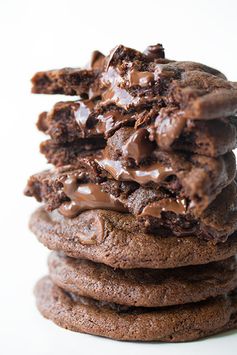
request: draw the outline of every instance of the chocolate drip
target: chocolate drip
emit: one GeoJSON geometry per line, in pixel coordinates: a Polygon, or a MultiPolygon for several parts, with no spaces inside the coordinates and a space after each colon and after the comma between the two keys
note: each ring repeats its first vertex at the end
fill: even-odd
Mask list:
{"type": "Polygon", "coordinates": [[[122,149],[124,157],[134,159],[137,164],[138,164],[144,159],[149,158],[152,153],[154,149],[154,143],[149,140],[149,133],[145,128],[141,128],[137,130],[131,135],[122,149]]]}
{"type": "Polygon", "coordinates": [[[154,74],[151,72],[146,71],[142,72],[132,69],[129,73],[129,82],[130,86],[139,86],[144,87],[154,80],[154,74]]]}
{"type": "Polygon", "coordinates": [[[96,132],[100,134],[104,134],[105,136],[106,137],[123,123],[124,123],[128,122],[132,120],[133,114],[129,114],[127,113],[125,114],[117,110],[118,111],[108,111],[102,115],[97,116],[96,132]]]}
{"type": "Polygon", "coordinates": [[[126,212],[127,210],[120,201],[110,194],[102,191],[100,185],[91,183],[83,184],[78,184],[78,177],[75,173],[75,175],[69,176],[65,181],[63,185],[63,191],[68,198],[70,198],[70,202],[66,202],[60,206],[60,213],[67,217],[71,218],[86,210],[95,209],[109,209],[121,212],[126,212]]]}
{"type": "Polygon", "coordinates": [[[110,173],[110,174],[115,180],[122,181],[134,181],[142,185],[152,182],[158,183],[164,180],[169,176],[173,174],[173,171],[171,167],[164,166],[162,163],[154,163],[148,166],[141,167],[137,169],[132,169],[124,166],[120,161],[110,160],[106,158],[105,159],[97,160],[98,164],[105,170],[110,173]]]}
{"type": "Polygon", "coordinates": [[[177,198],[176,199],[170,198],[166,198],[149,204],[142,210],[142,211],[140,215],[138,215],[142,217],[147,215],[159,218],[161,217],[161,213],[169,211],[169,212],[173,212],[178,215],[179,214],[185,214],[187,210],[187,204],[185,199],[177,198]]]}

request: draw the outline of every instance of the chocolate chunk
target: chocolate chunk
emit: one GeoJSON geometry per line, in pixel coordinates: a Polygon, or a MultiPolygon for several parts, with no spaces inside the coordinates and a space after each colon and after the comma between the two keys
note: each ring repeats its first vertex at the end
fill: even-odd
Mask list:
{"type": "Polygon", "coordinates": [[[92,53],[91,60],[89,66],[91,69],[96,70],[102,71],[104,67],[105,63],[105,55],[100,52],[101,51],[96,50],[92,53]]]}
{"type": "Polygon", "coordinates": [[[113,49],[111,51],[107,58],[107,68],[110,66],[115,66],[123,64],[123,62],[138,61],[143,61],[143,60],[147,62],[148,60],[144,54],[134,49],[126,47],[122,45],[118,45],[113,49]]]}
{"type": "Polygon", "coordinates": [[[155,44],[157,45],[152,45],[148,46],[144,52],[148,57],[150,59],[156,59],[165,58],[164,48],[163,48],[162,44],[155,44]]]}
{"type": "Polygon", "coordinates": [[[151,154],[152,154],[154,149],[154,145],[149,139],[149,132],[145,129],[141,128],[137,130],[127,139],[125,146],[124,144],[123,148],[122,146],[123,156],[127,158],[133,158],[137,165],[138,164],[145,159],[149,158],[151,154]]]}

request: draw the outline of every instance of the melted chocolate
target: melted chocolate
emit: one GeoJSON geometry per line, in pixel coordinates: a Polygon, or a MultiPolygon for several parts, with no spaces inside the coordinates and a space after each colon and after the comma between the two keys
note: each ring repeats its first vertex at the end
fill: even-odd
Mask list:
{"type": "Polygon", "coordinates": [[[102,115],[97,116],[96,132],[100,134],[104,134],[106,136],[111,133],[114,129],[118,128],[121,124],[122,123],[130,121],[132,118],[133,114],[124,114],[117,110],[118,111],[108,111],[102,115]]]}
{"type": "Polygon", "coordinates": [[[120,201],[110,194],[102,191],[99,185],[91,183],[83,184],[79,184],[77,174],[68,177],[65,181],[63,185],[63,191],[67,197],[72,201],[66,202],[60,206],[60,213],[67,217],[74,217],[80,213],[86,210],[95,209],[109,209],[121,212],[126,212],[127,210],[120,201]]]}
{"type": "Polygon", "coordinates": [[[90,131],[91,133],[104,135],[107,136],[115,129],[119,127],[121,123],[131,121],[134,114],[128,113],[123,113],[119,110],[115,110],[107,111],[103,114],[98,115],[95,120],[92,115],[90,116],[93,112],[94,108],[96,104],[95,100],[85,100],[79,102],[77,110],[75,112],[75,117],[76,121],[80,127],[85,137],[86,135],[86,131],[90,131]],[[88,124],[91,116],[94,120],[95,124],[90,129],[88,124]]]}
{"type": "Polygon", "coordinates": [[[148,85],[148,84],[154,80],[154,74],[151,72],[146,71],[142,72],[132,69],[129,73],[129,84],[132,86],[139,86],[143,87],[148,85]]]}
{"type": "Polygon", "coordinates": [[[83,100],[85,101],[80,101],[79,106],[79,107],[75,113],[75,117],[76,121],[80,127],[83,133],[84,132],[85,132],[86,127],[88,118],[92,111],[95,105],[93,101],[91,100],[83,100]]]}
{"type": "Polygon", "coordinates": [[[106,71],[102,74],[101,81],[102,88],[107,88],[107,89],[114,86],[118,86],[119,84],[124,82],[124,80],[117,70],[110,66],[111,67],[108,67],[106,71]]]}
{"type": "Polygon", "coordinates": [[[138,165],[143,159],[149,158],[152,153],[154,149],[154,143],[149,140],[149,133],[145,128],[141,128],[137,130],[131,135],[122,149],[124,157],[129,158],[133,158],[138,165]]]}
{"type": "Polygon", "coordinates": [[[176,214],[185,214],[187,210],[187,204],[185,199],[176,198],[176,199],[171,198],[167,198],[149,204],[144,208],[139,216],[144,216],[148,215],[153,217],[160,218],[162,212],[173,212],[176,214]]]}
{"type": "Polygon", "coordinates": [[[160,163],[154,163],[149,166],[143,167],[138,168],[140,169],[132,169],[124,166],[120,161],[110,160],[106,158],[105,159],[97,160],[98,164],[105,170],[110,173],[110,174],[115,180],[122,181],[134,181],[142,185],[147,183],[152,182],[158,183],[162,181],[167,177],[173,174],[173,170],[169,167],[167,167],[160,163]]]}
{"type": "Polygon", "coordinates": [[[110,103],[114,103],[118,106],[125,108],[129,108],[129,106],[133,104],[137,104],[139,101],[139,97],[135,98],[131,95],[126,90],[119,87],[120,86],[113,85],[115,86],[112,86],[105,91],[102,96],[105,103],[112,102],[110,103]]]}
{"type": "MultiPolygon", "coordinates": [[[[168,116],[170,115],[164,116],[166,117],[158,116],[156,119],[154,128],[154,132],[153,132],[156,140],[159,147],[163,149],[168,149],[173,143],[181,134],[185,126],[186,122],[186,118],[181,114],[179,115],[174,115],[168,116]]],[[[150,133],[152,129],[153,128],[150,128],[150,133]]]]}
{"type": "Polygon", "coordinates": [[[105,90],[102,95],[102,100],[103,98],[104,103],[112,102],[121,107],[127,108],[132,104],[136,104],[140,101],[139,97],[134,98],[129,92],[121,87],[121,84],[125,85],[125,82],[121,75],[113,67],[109,67],[107,71],[103,75],[101,80],[102,86],[105,90]]]}

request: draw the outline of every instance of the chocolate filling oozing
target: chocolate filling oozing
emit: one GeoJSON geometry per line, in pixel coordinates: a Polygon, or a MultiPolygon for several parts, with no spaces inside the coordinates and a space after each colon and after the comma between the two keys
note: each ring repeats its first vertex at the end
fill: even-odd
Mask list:
{"type": "MultiPolygon", "coordinates": [[[[78,183],[97,182],[113,181],[114,186],[125,185],[131,188],[132,184],[136,190],[140,187],[150,188],[157,192],[161,186],[168,193],[178,195],[182,198],[189,199],[191,203],[190,207],[196,211],[196,214],[200,214],[221,191],[226,186],[235,178],[235,157],[233,153],[229,153],[216,159],[197,155],[188,155],[177,153],[170,153],[158,151],[154,161],[151,161],[149,165],[132,166],[126,166],[120,158],[116,145],[111,145],[107,157],[99,151],[98,153],[86,158],[78,160],[77,165],[68,165],[57,169],[33,176],[29,183],[29,187],[38,180],[42,182],[46,177],[52,181],[65,179],[73,173],[75,177],[78,176],[78,183]]],[[[122,145],[127,150],[126,146],[120,142],[118,146],[122,145]]]]}
{"type": "MultiPolygon", "coordinates": [[[[48,140],[42,143],[40,147],[41,151],[46,157],[49,163],[51,163],[58,167],[70,164],[77,165],[77,161],[86,155],[93,155],[95,149],[107,148],[105,152],[108,156],[110,153],[117,158],[122,159],[125,165],[133,166],[136,165],[147,164],[156,158],[157,154],[164,154],[157,149],[155,143],[149,141],[147,130],[142,128],[135,130],[131,127],[122,127],[114,135],[107,140],[107,147],[106,146],[106,142],[101,136],[85,139],[78,139],[77,141],[69,143],[57,143],[53,140],[48,140]],[[112,151],[115,149],[116,153],[112,151]]],[[[206,153],[204,156],[212,156],[212,154],[209,155],[208,152],[222,153],[220,144],[217,149],[217,141],[213,142],[210,138],[208,141],[208,133],[206,136],[206,140],[199,136],[198,132],[195,132],[196,137],[199,141],[201,147],[201,151],[204,149],[206,153]]],[[[192,134],[190,134],[188,139],[182,146],[182,141],[178,142],[180,148],[186,146],[188,150],[195,151],[195,149],[187,147],[193,147],[192,134]]],[[[222,141],[225,147],[232,147],[225,141],[228,141],[228,136],[222,137],[221,132],[215,137],[222,141]]],[[[212,121],[210,129],[215,131],[215,123],[218,128],[218,121],[212,121]]],[[[224,130],[221,123],[219,128],[224,130]]],[[[205,129],[203,129],[203,134],[205,135],[205,129]]],[[[200,122],[200,128],[202,128],[202,124],[200,122]]],[[[236,131],[234,127],[233,132],[236,131]]]]}
{"type": "Polygon", "coordinates": [[[234,179],[235,173],[235,158],[233,153],[228,153],[217,158],[212,158],[204,156],[182,153],[170,153],[157,150],[153,150],[153,144],[146,137],[146,130],[141,129],[134,132],[133,128],[126,127],[119,130],[108,140],[106,149],[102,152],[98,151],[95,157],[95,152],[91,151],[85,152],[78,157],[78,150],[80,146],[71,144],[67,145],[52,145],[52,141],[47,141],[41,144],[41,148],[55,165],[61,160],[65,160],[65,163],[71,162],[75,168],[80,164],[82,156],[87,156],[95,159],[99,165],[98,170],[103,174],[120,182],[125,181],[135,182],[140,185],[150,186],[155,189],[161,186],[172,193],[179,194],[181,198],[186,198],[191,202],[189,206],[195,215],[200,215],[203,211],[215,198],[220,193],[222,189],[234,179]]]}
{"type": "MultiPolygon", "coordinates": [[[[73,167],[66,167],[41,173],[31,177],[28,183],[26,194],[30,196],[34,196],[40,201],[45,201],[47,210],[52,210],[58,208],[63,215],[69,217],[73,217],[85,210],[98,208],[109,209],[121,212],[129,212],[137,216],[142,228],[147,232],[156,233],[166,235],[172,233],[176,235],[182,235],[189,234],[194,232],[202,237],[223,240],[234,231],[236,224],[235,204],[233,200],[236,196],[236,184],[232,183],[217,197],[218,203],[215,200],[198,218],[193,214],[192,203],[182,192],[182,188],[177,179],[167,180],[164,186],[157,186],[157,184],[150,184],[143,186],[133,181],[118,181],[108,178],[93,159],[81,160],[81,167],[75,170],[73,167]],[[228,202],[226,196],[230,197],[228,202]],[[211,209],[212,213],[208,212],[211,209]]],[[[194,182],[195,175],[191,175],[194,182]]],[[[209,203],[213,197],[209,196],[209,203]]]]}
{"type": "Polygon", "coordinates": [[[98,164],[112,176],[112,178],[118,181],[133,181],[141,185],[150,185],[153,187],[157,184],[174,193],[180,192],[181,197],[187,197],[191,203],[190,206],[196,215],[200,215],[206,207],[210,204],[226,185],[232,181],[235,175],[235,158],[233,153],[228,153],[224,156],[215,159],[205,156],[163,152],[158,150],[151,151],[151,147],[148,142],[140,144],[138,132],[144,134],[144,131],[136,131],[134,135],[135,139],[131,139],[130,132],[133,128],[121,128],[114,136],[109,139],[107,147],[103,154],[102,158],[97,159],[98,164]]]}
{"type": "Polygon", "coordinates": [[[154,140],[161,149],[180,149],[181,141],[183,149],[190,149],[195,152],[214,156],[222,154],[236,145],[236,130],[229,118],[237,112],[237,92],[236,85],[226,80],[225,76],[217,70],[198,63],[170,61],[165,59],[162,45],[152,46],[143,53],[120,45],[116,48],[106,57],[96,51],[89,70],[94,76],[87,88],[82,91],[81,86],[83,82],[82,77],[87,77],[86,70],[70,69],[38,73],[33,79],[33,92],[57,93],[63,91],[83,95],[88,100],[57,104],[50,113],[41,115],[38,126],[55,139],[63,142],[87,136],[101,135],[105,137],[123,125],[135,125],[136,128],[142,126],[147,128],[150,133],[150,139],[154,140]],[[218,133],[222,128],[226,129],[226,143],[217,148],[218,133]],[[212,124],[207,120],[227,118],[224,122],[217,124],[217,135],[216,139],[212,124]],[[206,124],[194,123],[195,120],[207,121],[206,124]],[[196,137],[193,126],[195,124],[195,131],[199,131],[199,137],[196,137]],[[201,131],[204,125],[205,132],[201,131]],[[209,144],[209,135],[212,140],[209,144]]]}

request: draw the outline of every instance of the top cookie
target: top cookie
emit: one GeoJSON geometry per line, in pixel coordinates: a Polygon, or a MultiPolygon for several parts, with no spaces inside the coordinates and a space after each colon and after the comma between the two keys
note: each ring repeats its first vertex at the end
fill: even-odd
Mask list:
{"type": "MultiPolygon", "coordinates": [[[[67,68],[37,73],[32,80],[34,93],[77,95],[81,97],[80,100],[61,103],[56,104],[51,112],[41,114],[38,123],[38,128],[51,136],[54,143],[65,143],[74,142],[82,138],[99,138],[106,139],[122,126],[133,126],[137,129],[146,128],[150,139],[162,149],[181,149],[212,156],[223,154],[236,146],[236,120],[235,115],[237,111],[237,85],[227,80],[223,74],[214,69],[199,63],[180,61],[173,61],[165,59],[164,52],[162,45],[150,46],[144,53],[119,45],[106,57],[98,51],[94,52],[90,63],[86,69],[75,69],[67,68]]],[[[96,149],[98,145],[94,139],[96,149]]]]}

